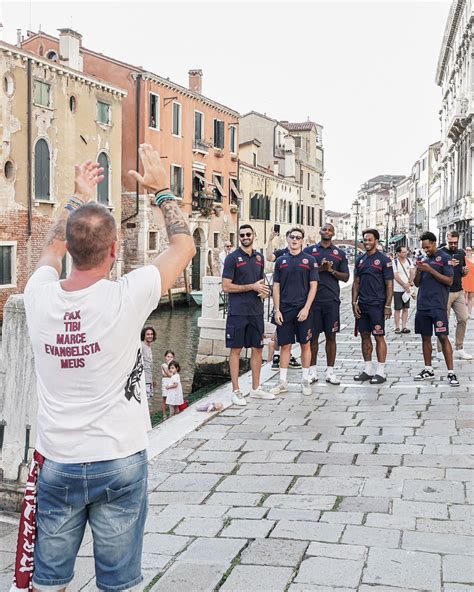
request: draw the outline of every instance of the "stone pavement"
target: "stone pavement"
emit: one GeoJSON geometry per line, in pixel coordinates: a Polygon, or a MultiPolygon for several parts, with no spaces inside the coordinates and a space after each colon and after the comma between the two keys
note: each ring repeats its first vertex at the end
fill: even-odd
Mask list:
{"type": "MultiPolygon", "coordinates": [[[[313,396],[303,397],[299,390],[300,371],[290,371],[290,392],[272,401],[248,400],[247,407],[230,407],[154,459],[150,466],[150,507],[144,543],[145,590],[156,592],[221,591],[226,592],[338,592],[433,591],[456,592],[474,590],[473,487],[474,462],[472,436],[474,431],[472,362],[455,362],[461,385],[458,389],[447,386],[444,364],[436,364],[437,381],[421,384],[412,382],[422,363],[420,340],[414,335],[394,336],[393,323],[389,322],[388,382],[380,387],[354,384],[352,377],[360,367],[360,343],[352,335],[352,317],[346,301],[343,321],[349,324],[339,337],[337,366],[343,382],[338,388],[319,381],[313,388],[313,396]]],[[[74,583],[67,590],[87,592],[94,590],[91,535],[87,533],[78,558],[74,583]]],[[[14,525],[0,523],[0,590],[8,590],[16,531],[14,525]]],[[[474,321],[469,321],[466,349],[474,352],[474,321]]],[[[278,377],[276,373],[266,386],[274,385],[278,377]]]]}

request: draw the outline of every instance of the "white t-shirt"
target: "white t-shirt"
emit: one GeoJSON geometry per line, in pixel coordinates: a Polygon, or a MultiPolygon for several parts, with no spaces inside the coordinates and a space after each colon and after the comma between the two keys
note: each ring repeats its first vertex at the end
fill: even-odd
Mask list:
{"type": "MultiPolygon", "coordinates": [[[[408,257],[405,262],[401,263],[401,262],[397,257],[393,261],[393,270],[394,274],[398,274],[404,283],[408,283],[411,273],[410,275],[411,270],[415,268],[415,266],[408,257]]],[[[394,279],[394,292],[405,292],[405,288],[399,283],[394,279]]]]}
{"type": "Polygon", "coordinates": [[[24,300],[30,336],[34,353],[37,379],[38,413],[36,449],[47,458],[60,463],[82,463],[123,458],[146,448],[148,441],[146,432],[150,427],[141,349],[140,332],[147,317],[157,307],[161,293],[161,278],[157,268],[151,265],[133,271],[116,281],[101,280],[85,289],[69,292],[62,289],[56,269],[48,266],[41,267],[32,275],[26,286],[24,300]]]}

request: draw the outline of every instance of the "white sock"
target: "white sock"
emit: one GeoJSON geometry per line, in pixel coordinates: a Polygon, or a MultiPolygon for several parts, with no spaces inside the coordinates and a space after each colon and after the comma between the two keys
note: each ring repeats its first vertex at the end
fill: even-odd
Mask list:
{"type": "Polygon", "coordinates": [[[334,367],[330,367],[328,366],[326,370],[326,376],[328,377],[333,375],[334,373],[334,367]]]}
{"type": "Polygon", "coordinates": [[[369,376],[372,375],[372,361],[366,361],[364,364],[364,369],[365,373],[369,375],[369,376]]]}
{"type": "Polygon", "coordinates": [[[312,365],[314,366],[310,366],[309,370],[312,375],[317,376],[317,369],[316,365],[312,365]]]}
{"type": "Polygon", "coordinates": [[[433,372],[434,371],[432,366],[425,366],[425,369],[431,372],[433,372]]]}
{"type": "Polygon", "coordinates": [[[385,377],[385,363],[381,363],[379,362],[377,363],[377,367],[376,374],[377,374],[382,377],[385,377]]]}
{"type": "Polygon", "coordinates": [[[302,379],[305,380],[309,380],[309,375],[310,369],[309,367],[307,368],[302,368],[302,379]]]}
{"type": "Polygon", "coordinates": [[[287,381],[287,375],[288,369],[286,368],[280,368],[280,381],[285,382],[287,381]]]}

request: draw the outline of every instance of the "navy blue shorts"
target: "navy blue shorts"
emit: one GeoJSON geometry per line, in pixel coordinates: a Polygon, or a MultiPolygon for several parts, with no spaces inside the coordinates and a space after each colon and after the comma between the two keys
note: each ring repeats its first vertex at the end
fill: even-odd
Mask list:
{"type": "Polygon", "coordinates": [[[247,348],[251,347],[258,348],[263,348],[264,322],[263,315],[234,315],[227,317],[226,328],[226,348],[247,348]]]}
{"type": "Polygon", "coordinates": [[[447,310],[446,308],[442,309],[434,309],[430,311],[421,311],[417,310],[415,318],[415,333],[424,336],[432,336],[434,327],[434,332],[436,336],[449,335],[449,328],[447,310]]]}
{"type": "Polygon", "coordinates": [[[300,308],[296,308],[285,311],[282,311],[283,319],[283,324],[280,326],[277,325],[277,341],[280,346],[292,344],[296,341],[301,344],[305,344],[313,339],[313,320],[311,310],[306,321],[300,322],[296,319],[301,309],[300,308]]]}
{"type": "Polygon", "coordinates": [[[340,302],[333,301],[314,305],[312,309],[313,319],[313,337],[316,338],[322,333],[329,337],[340,331],[340,302]]]}
{"type": "Polygon", "coordinates": [[[368,332],[375,336],[381,336],[385,335],[385,315],[384,304],[381,304],[369,306],[363,305],[359,305],[361,313],[361,318],[357,320],[357,325],[359,333],[368,332]]]}

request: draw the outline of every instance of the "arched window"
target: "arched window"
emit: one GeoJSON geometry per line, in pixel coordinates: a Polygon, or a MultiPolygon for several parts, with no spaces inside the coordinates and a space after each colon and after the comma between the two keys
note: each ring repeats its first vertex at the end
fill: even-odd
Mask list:
{"type": "Polygon", "coordinates": [[[34,153],[35,195],[35,199],[40,200],[51,200],[50,181],[50,151],[46,140],[41,138],[36,143],[34,153]]]}
{"type": "Polygon", "coordinates": [[[98,157],[98,162],[100,167],[104,168],[103,176],[104,174],[104,179],[97,187],[97,201],[104,205],[108,205],[109,203],[110,172],[109,159],[105,152],[101,152],[98,157]]]}

